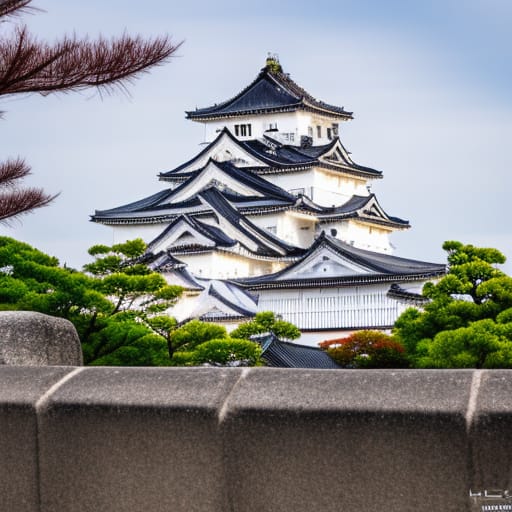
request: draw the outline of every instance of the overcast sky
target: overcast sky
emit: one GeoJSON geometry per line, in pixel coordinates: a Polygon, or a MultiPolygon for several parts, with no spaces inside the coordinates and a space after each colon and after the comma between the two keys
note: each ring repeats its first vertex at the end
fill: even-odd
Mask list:
{"type": "MultiPolygon", "coordinates": [[[[102,97],[91,91],[80,94],[2,98],[0,109],[7,112],[0,124],[1,157],[23,155],[34,170],[27,184],[43,186],[50,193],[61,192],[53,204],[8,227],[0,225],[0,233],[21,239],[77,268],[88,261],[87,248],[96,243],[111,243],[112,229],[88,221],[95,209],[106,209],[136,200],[164,188],[155,176],[193,157],[204,134],[201,125],[185,120],[184,111],[226,100],[252,81],[263,66],[267,52],[277,53],[285,71],[315,97],[354,112],[354,120],[342,125],[340,137],[356,162],[383,171],[385,177],[372,186],[382,206],[391,215],[410,220],[412,228],[393,237],[397,255],[432,261],[446,261],[441,246],[445,239],[499,248],[512,260],[512,242],[508,204],[512,181],[512,3],[508,0],[390,0],[243,2],[231,0],[172,2],[165,0],[129,1],[125,0],[89,1],[37,0],[33,4],[45,11],[22,18],[41,38],[52,41],[64,33],[113,36],[125,31],[147,35],[170,34],[175,42],[184,41],[179,53],[168,65],[154,69],[129,88],[131,95],[118,94],[102,97]]],[[[512,261],[503,268],[512,274],[512,261]]],[[[2,35],[9,29],[3,24],[2,35]]]]}

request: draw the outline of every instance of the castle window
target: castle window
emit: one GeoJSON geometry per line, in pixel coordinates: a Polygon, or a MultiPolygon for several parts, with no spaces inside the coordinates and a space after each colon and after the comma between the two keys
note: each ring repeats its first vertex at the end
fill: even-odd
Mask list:
{"type": "Polygon", "coordinates": [[[322,137],[322,127],[320,126],[315,127],[317,128],[317,137],[320,138],[322,137]]]}
{"type": "Polygon", "coordinates": [[[308,128],[308,136],[312,138],[313,136],[313,129],[310,125],[308,128]]]}
{"type": "Polygon", "coordinates": [[[236,136],[240,135],[242,137],[251,136],[252,134],[252,128],[251,124],[243,124],[239,125],[235,125],[235,134],[236,136]],[[238,127],[239,127],[239,132],[241,133],[238,133],[237,128],[238,127]]]}
{"type": "Polygon", "coordinates": [[[235,136],[239,136],[240,134],[240,125],[236,124],[238,125],[234,125],[235,132],[235,136]]]}
{"type": "Polygon", "coordinates": [[[327,138],[330,140],[332,140],[332,130],[331,128],[327,128],[327,138]]]}

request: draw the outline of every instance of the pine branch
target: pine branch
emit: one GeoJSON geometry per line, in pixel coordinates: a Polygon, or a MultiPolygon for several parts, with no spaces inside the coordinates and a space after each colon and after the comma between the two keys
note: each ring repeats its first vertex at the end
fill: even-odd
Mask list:
{"type": "Polygon", "coordinates": [[[30,174],[30,167],[26,164],[24,160],[19,158],[15,160],[9,160],[0,164],[0,187],[8,187],[10,188],[15,186],[18,180],[20,180],[30,174]]]}
{"type": "Polygon", "coordinates": [[[11,191],[0,193],[0,222],[7,223],[7,219],[12,220],[35,209],[46,206],[55,199],[56,195],[52,196],[45,193],[42,189],[34,188],[28,188],[24,189],[18,189],[11,191]]]}
{"type": "Polygon", "coordinates": [[[97,41],[92,42],[85,39],[79,40],[76,36],[67,37],[51,46],[39,41],[29,34],[26,27],[18,27],[10,38],[0,41],[0,95],[37,92],[44,94],[77,90],[90,87],[110,89],[116,86],[122,86],[136,78],[150,67],[164,63],[179,47],[181,43],[174,45],[167,36],[147,40],[139,36],[132,37],[125,34],[117,39],[109,40],[100,37],[97,41]]]}
{"type": "Polygon", "coordinates": [[[8,16],[13,15],[21,14],[22,11],[26,10],[27,6],[31,3],[31,0],[0,0],[0,18],[8,16]]]}

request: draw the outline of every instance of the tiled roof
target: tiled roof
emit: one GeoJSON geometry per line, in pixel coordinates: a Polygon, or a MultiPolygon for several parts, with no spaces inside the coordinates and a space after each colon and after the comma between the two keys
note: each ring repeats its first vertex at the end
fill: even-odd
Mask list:
{"type": "Polygon", "coordinates": [[[178,225],[183,223],[189,226],[191,230],[196,232],[210,240],[214,245],[221,247],[233,247],[238,242],[226,235],[224,231],[217,227],[202,222],[187,215],[180,215],[163,230],[161,234],[151,241],[148,245],[148,250],[150,251],[175,230],[178,225]]]}
{"type": "Polygon", "coordinates": [[[271,67],[265,66],[253,82],[234,97],[219,104],[186,112],[187,118],[200,121],[231,117],[256,113],[281,112],[287,112],[299,110],[308,110],[332,117],[343,119],[352,119],[352,113],[345,111],[343,107],[334,106],[323,102],[316,99],[297,84],[285,73],[273,71],[271,67]]]}
{"type": "Polygon", "coordinates": [[[265,230],[260,228],[246,218],[233,207],[229,203],[217,189],[212,187],[199,193],[211,206],[214,211],[223,219],[227,221],[238,231],[246,237],[254,242],[258,247],[257,254],[268,256],[298,256],[303,254],[304,250],[300,248],[287,244],[282,240],[265,230]]]}
{"type": "Polygon", "coordinates": [[[172,220],[183,213],[204,213],[209,210],[200,199],[200,194],[182,200],[180,194],[192,186],[195,181],[201,179],[202,173],[206,173],[208,166],[216,167],[235,182],[242,184],[248,190],[253,190],[253,195],[245,196],[225,188],[222,183],[218,183],[217,187],[223,187],[222,193],[235,204],[240,203],[241,208],[251,209],[268,208],[283,206],[292,206],[296,201],[296,197],[279,187],[273,184],[251,171],[239,168],[228,162],[217,162],[211,159],[204,167],[192,173],[187,180],[176,188],[165,190],[138,201],[108,210],[97,210],[91,218],[94,222],[113,223],[125,220],[147,219],[152,221],[157,218],[172,220]]]}
{"type": "Polygon", "coordinates": [[[338,369],[340,368],[325,351],[318,348],[281,341],[272,333],[265,333],[267,334],[258,335],[251,337],[251,340],[259,343],[262,348],[262,358],[266,361],[267,365],[272,367],[287,368],[331,369],[338,369]]]}
{"type": "Polygon", "coordinates": [[[236,282],[250,289],[275,288],[286,288],[345,285],[350,285],[359,283],[396,282],[408,280],[421,280],[443,276],[446,271],[446,265],[409,259],[381,253],[360,249],[341,241],[322,232],[314,243],[301,258],[291,265],[276,273],[253,277],[236,279],[236,282]],[[326,247],[346,260],[365,269],[365,272],[356,272],[335,276],[322,277],[321,273],[317,276],[305,275],[305,277],[298,276],[293,272],[302,266],[306,260],[310,261],[313,255],[326,247]]]}
{"type": "Polygon", "coordinates": [[[204,290],[204,286],[187,270],[187,265],[176,258],[171,253],[164,251],[162,251],[157,254],[147,252],[145,256],[149,267],[153,270],[165,274],[167,279],[170,284],[181,286],[187,290],[199,291],[204,290]]]}
{"type": "Polygon", "coordinates": [[[329,208],[323,208],[317,215],[319,221],[329,221],[335,219],[342,219],[353,218],[397,228],[410,228],[410,223],[406,220],[390,216],[382,209],[374,194],[366,196],[362,196],[354,195],[345,203],[341,206],[329,208]]]}
{"type": "Polygon", "coordinates": [[[382,178],[382,172],[368,167],[357,164],[350,159],[346,150],[338,138],[333,139],[330,143],[321,145],[305,147],[284,144],[267,136],[262,139],[239,140],[225,127],[215,139],[193,158],[172,170],[159,174],[159,179],[163,181],[183,181],[194,174],[190,172],[183,172],[187,167],[194,168],[194,162],[201,162],[207,154],[215,148],[223,137],[227,137],[229,140],[262,164],[251,168],[255,173],[262,174],[282,172],[315,166],[325,167],[340,172],[359,175],[371,179],[382,178]],[[330,160],[324,157],[339,146],[339,161],[330,160]]]}

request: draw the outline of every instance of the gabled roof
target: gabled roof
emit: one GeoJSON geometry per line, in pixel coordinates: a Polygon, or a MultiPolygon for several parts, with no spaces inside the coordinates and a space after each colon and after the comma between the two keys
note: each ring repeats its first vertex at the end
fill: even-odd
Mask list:
{"type": "Polygon", "coordinates": [[[218,227],[204,223],[187,215],[180,215],[164,229],[162,233],[148,244],[148,251],[157,252],[164,250],[171,254],[173,250],[194,247],[207,248],[224,247],[234,247],[238,242],[225,234],[225,232],[218,227]]]}
{"type": "Polygon", "coordinates": [[[345,111],[343,107],[333,106],[316,99],[297,84],[286,74],[277,70],[272,66],[267,65],[260,72],[254,81],[234,97],[219,104],[186,112],[187,118],[197,121],[206,121],[245,115],[278,112],[291,112],[299,110],[305,110],[342,120],[352,119],[352,113],[345,111]]]}
{"type": "MultiPolygon", "coordinates": [[[[248,320],[255,316],[257,309],[257,300],[251,294],[232,283],[220,280],[211,280],[195,278],[202,286],[202,291],[193,297],[188,297],[188,303],[185,305],[179,303],[175,305],[171,313],[181,324],[194,318],[204,321],[219,322],[236,320],[237,321],[248,320]]],[[[166,278],[168,274],[164,274],[166,278]]]]}
{"type": "Polygon", "coordinates": [[[225,126],[216,139],[190,160],[174,169],[160,174],[158,178],[162,181],[179,182],[189,178],[196,171],[204,166],[208,159],[219,160],[219,148],[223,148],[222,158],[231,162],[238,168],[252,169],[257,174],[271,174],[293,171],[310,168],[314,166],[325,168],[345,174],[355,175],[370,179],[382,179],[382,172],[374,169],[356,164],[351,158],[338,137],[334,139],[329,143],[323,145],[304,147],[284,144],[267,136],[262,139],[256,139],[240,141],[225,126]]]}
{"type": "Polygon", "coordinates": [[[153,240],[148,245],[148,251],[158,253],[163,250],[170,254],[190,254],[200,252],[218,250],[234,250],[238,247],[242,247],[248,252],[256,256],[276,258],[295,258],[300,256],[304,253],[304,249],[290,245],[266,230],[260,228],[241,214],[224,196],[217,188],[211,187],[202,191],[198,195],[201,201],[206,204],[216,219],[218,224],[214,225],[205,222],[186,214],[180,215],[175,219],[153,240]]]}
{"type": "Polygon", "coordinates": [[[406,229],[410,227],[409,221],[395,217],[391,217],[383,210],[374,193],[367,196],[362,196],[354,195],[345,203],[339,207],[325,208],[320,212],[315,214],[321,223],[327,221],[354,218],[366,222],[388,226],[393,228],[406,229]]]}
{"type": "Polygon", "coordinates": [[[149,252],[145,253],[145,258],[149,267],[153,270],[161,273],[169,284],[181,286],[186,290],[193,291],[205,290],[204,285],[187,270],[187,265],[176,258],[173,255],[166,251],[162,251],[156,254],[149,252]]]}
{"type": "Polygon", "coordinates": [[[262,197],[276,199],[291,202],[295,202],[295,197],[281,188],[258,176],[258,175],[247,170],[241,169],[228,162],[218,162],[210,159],[204,167],[191,174],[190,178],[184,183],[175,188],[164,200],[168,203],[189,200],[202,190],[208,187],[212,184],[224,191],[236,195],[248,197],[262,197]]]}
{"type": "Polygon", "coordinates": [[[265,288],[288,288],[351,285],[361,283],[393,282],[423,280],[443,276],[446,271],[445,265],[408,259],[356,248],[322,232],[315,242],[299,260],[281,271],[267,275],[247,278],[237,279],[237,283],[254,290],[265,288]]]}
{"type": "Polygon", "coordinates": [[[265,230],[260,228],[249,220],[234,208],[217,189],[213,187],[200,193],[200,195],[211,207],[216,214],[222,229],[227,233],[233,233],[236,240],[250,251],[262,256],[283,257],[299,256],[304,253],[304,249],[289,245],[271,233],[265,230]]]}
{"type": "Polygon", "coordinates": [[[224,127],[216,138],[191,159],[177,167],[169,171],[160,173],[158,176],[160,181],[176,181],[186,179],[195,171],[203,167],[211,159],[218,161],[227,160],[236,160],[237,167],[264,167],[267,163],[258,160],[258,155],[248,148],[230,132],[228,128],[224,127]],[[224,152],[222,158],[219,158],[218,151],[224,152]]]}
{"type": "Polygon", "coordinates": [[[318,348],[296,344],[279,340],[273,333],[267,333],[259,335],[252,336],[251,340],[257,342],[262,348],[262,357],[270,367],[289,368],[331,369],[338,369],[340,368],[326,352],[318,348]]]}
{"type": "Polygon", "coordinates": [[[248,319],[254,317],[257,311],[257,301],[253,296],[233,283],[221,280],[210,280],[208,288],[208,296],[216,300],[221,306],[207,311],[200,316],[200,319],[206,321],[218,321],[230,319],[236,317],[248,319]]]}
{"type": "Polygon", "coordinates": [[[141,222],[163,222],[167,220],[172,220],[183,213],[195,214],[208,212],[211,208],[202,201],[200,191],[213,186],[221,190],[226,197],[235,204],[240,203],[241,208],[252,210],[290,206],[296,202],[296,197],[265,179],[250,171],[238,168],[228,162],[217,162],[210,159],[204,167],[192,173],[187,181],[173,189],[167,189],[135,202],[108,210],[97,210],[91,218],[92,221],[106,223],[141,222]]]}

